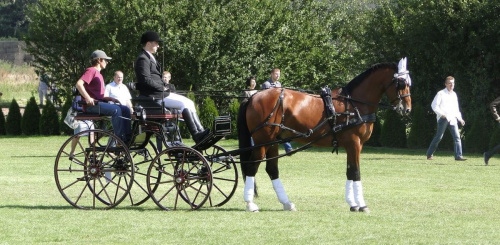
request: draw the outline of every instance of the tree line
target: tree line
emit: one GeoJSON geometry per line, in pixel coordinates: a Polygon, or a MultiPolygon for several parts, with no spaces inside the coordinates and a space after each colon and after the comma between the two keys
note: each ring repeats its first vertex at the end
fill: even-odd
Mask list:
{"type": "MultiPolygon", "coordinates": [[[[170,70],[177,88],[191,91],[238,90],[244,89],[244,79],[255,74],[259,83],[266,81],[273,66],[281,68],[283,84],[287,87],[317,91],[321,86],[341,87],[374,63],[396,61],[407,56],[413,82],[412,91],[413,112],[411,118],[398,128],[405,141],[396,140],[398,146],[426,147],[434,132],[435,120],[430,104],[435,94],[444,87],[444,78],[452,74],[456,79],[456,90],[464,117],[467,122],[464,131],[465,150],[478,151],[488,146],[486,141],[495,125],[489,114],[487,106],[499,93],[498,40],[500,25],[497,14],[500,9],[500,2],[473,0],[377,0],[333,1],[304,0],[298,1],[272,0],[251,1],[239,0],[218,0],[214,1],[194,0],[93,0],[85,1],[63,0],[40,0],[28,5],[26,13],[29,27],[24,39],[27,43],[29,52],[35,56],[36,64],[49,72],[62,90],[68,91],[89,64],[89,54],[96,49],[102,49],[114,59],[104,73],[105,77],[111,77],[114,70],[124,70],[127,82],[134,79],[133,64],[140,49],[139,38],[144,31],[156,30],[164,40],[157,55],[165,70],[170,70]]],[[[381,124],[391,119],[386,111],[378,114],[381,124]]],[[[393,137],[385,135],[383,130],[379,129],[381,137],[393,137]]],[[[387,143],[394,140],[380,140],[387,143]]]]}

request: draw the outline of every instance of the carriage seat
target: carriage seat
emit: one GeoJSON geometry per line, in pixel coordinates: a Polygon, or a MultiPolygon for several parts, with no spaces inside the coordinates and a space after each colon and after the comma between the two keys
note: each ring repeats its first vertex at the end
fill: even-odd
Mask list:
{"type": "Polygon", "coordinates": [[[79,120],[83,121],[88,120],[99,120],[108,119],[109,117],[110,116],[102,115],[95,113],[84,112],[82,106],[86,103],[82,100],[80,95],[77,96],[76,96],[72,103],[72,109],[77,112],[76,116],[74,118],[75,120],[79,120]]]}
{"type": "Polygon", "coordinates": [[[181,112],[179,110],[172,108],[168,108],[156,102],[154,98],[143,96],[137,95],[136,83],[129,83],[128,86],[131,91],[133,96],[132,101],[135,106],[141,106],[145,111],[146,119],[155,120],[163,120],[170,119],[178,117],[178,118],[182,118],[181,112]]]}

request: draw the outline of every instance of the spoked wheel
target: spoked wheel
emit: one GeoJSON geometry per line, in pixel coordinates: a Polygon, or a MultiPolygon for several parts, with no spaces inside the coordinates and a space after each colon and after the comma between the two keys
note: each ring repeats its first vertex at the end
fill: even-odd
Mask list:
{"type": "Polygon", "coordinates": [[[204,155],[209,162],[210,166],[212,170],[213,180],[213,188],[209,198],[209,202],[210,206],[215,207],[219,207],[223,205],[229,201],[235,193],[238,183],[238,170],[235,162],[232,157],[223,154],[227,152],[224,148],[217,145],[213,145],[213,146],[203,151],[204,155]]]}
{"type": "Polygon", "coordinates": [[[128,148],[124,146],[123,142],[112,133],[100,130],[83,131],[70,137],[61,147],[55,159],[54,171],[55,181],[58,189],[65,200],[75,207],[83,209],[110,209],[116,206],[125,199],[129,192],[133,183],[135,168],[130,154],[128,148]],[[97,143],[95,136],[100,135],[97,143]]]}
{"type": "MultiPolygon", "coordinates": [[[[144,149],[140,149],[134,150],[130,150],[133,160],[135,168],[134,183],[127,198],[124,202],[124,204],[129,204],[133,206],[138,206],[142,204],[147,201],[150,197],[147,185],[147,172],[150,165],[154,157],[158,155],[157,148],[154,143],[150,140],[144,149]]],[[[160,173],[158,172],[156,176],[151,176],[151,191],[153,192],[157,190],[158,184],[160,180],[160,173]]]]}
{"type": "Polygon", "coordinates": [[[195,210],[200,208],[209,198],[212,187],[212,174],[208,161],[197,151],[189,147],[178,146],[171,147],[163,151],[152,161],[147,174],[147,182],[148,190],[153,200],[158,206],[164,210],[173,210],[178,209],[195,210]],[[157,188],[153,193],[153,187],[157,188]],[[157,182],[158,178],[162,180],[157,182]]]}

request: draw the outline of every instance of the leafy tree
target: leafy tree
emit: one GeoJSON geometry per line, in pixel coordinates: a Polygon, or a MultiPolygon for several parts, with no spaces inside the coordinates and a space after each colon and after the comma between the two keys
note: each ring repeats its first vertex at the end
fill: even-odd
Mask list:
{"type": "Polygon", "coordinates": [[[487,150],[489,145],[489,140],[490,133],[485,129],[487,128],[484,114],[478,113],[471,119],[473,120],[468,120],[468,124],[472,125],[469,130],[465,132],[464,148],[467,152],[474,153],[481,153],[487,150]]]}
{"type": "Polygon", "coordinates": [[[40,127],[40,134],[43,135],[58,135],[60,134],[59,129],[59,119],[58,114],[54,106],[50,100],[47,100],[47,103],[45,107],[44,107],[41,115],[39,127],[40,127]]]}
{"type": "Polygon", "coordinates": [[[0,108],[0,135],[6,135],[6,129],[5,114],[4,116],[3,111],[1,107],[0,108]]]}
{"type": "Polygon", "coordinates": [[[41,115],[41,114],[36,101],[34,97],[31,97],[26,106],[25,109],[23,116],[22,123],[22,132],[26,135],[38,135],[39,133],[39,123],[41,115]]]}
{"type": "Polygon", "coordinates": [[[7,116],[6,125],[6,133],[9,135],[21,135],[22,133],[21,125],[22,117],[20,111],[19,105],[15,99],[13,99],[9,107],[9,112],[7,116]]]}
{"type": "Polygon", "coordinates": [[[398,114],[395,111],[389,110],[386,112],[386,116],[384,122],[382,126],[380,140],[383,146],[388,147],[406,148],[406,127],[398,114]]]}
{"type": "Polygon", "coordinates": [[[27,32],[28,27],[28,23],[24,12],[27,5],[36,2],[36,0],[13,0],[15,1],[10,1],[6,4],[0,4],[0,37],[10,37],[19,38],[27,32]]]}
{"type": "Polygon", "coordinates": [[[232,90],[243,76],[267,77],[272,67],[280,67],[284,72],[287,86],[316,89],[327,84],[337,88],[356,74],[359,67],[364,67],[364,62],[356,57],[361,51],[358,47],[358,40],[353,40],[354,34],[360,33],[366,21],[365,15],[366,7],[365,1],[347,2],[334,2],[309,0],[301,1],[273,0],[251,1],[242,0],[226,1],[180,0],[116,0],[98,1],[38,0],[37,4],[30,5],[27,12],[31,24],[26,38],[27,49],[35,58],[36,65],[43,67],[51,74],[59,87],[67,92],[88,65],[89,55],[94,49],[101,49],[114,58],[107,69],[103,71],[105,77],[110,77],[115,69],[121,69],[127,74],[133,74],[133,64],[140,49],[139,40],[141,33],[148,30],[156,30],[165,41],[157,57],[164,69],[168,69],[176,79],[179,89],[206,90],[232,90]]]}
{"type": "Polygon", "coordinates": [[[413,106],[411,114],[411,127],[407,142],[409,148],[420,149],[424,149],[428,147],[433,137],[435,132],[434,127],[435,129],[435,121],[435,114],[431,114],[422,106],[417,104],[413,106]]]}

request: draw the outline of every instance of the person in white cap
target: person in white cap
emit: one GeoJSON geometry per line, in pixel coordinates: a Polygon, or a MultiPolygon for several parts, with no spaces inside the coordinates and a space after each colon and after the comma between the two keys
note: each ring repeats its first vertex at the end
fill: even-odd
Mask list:
{"type": "Polygon", "coordinates": [[[131,121],[130,123],[131,114],[129,108],[124,105],[110,104],[105,102],[104,94],[105,90],[103,77],[100,71],[106,68],[108,62],[111,58],[106,55],[104,51],[100,50],[95,50],[91,55],[91,62],[92,66],[86,69],[84,73],[76,83],[76,87],[86,104],[82,107],[85,112],[111,116],[111,120],[114,132],[114,134],[124,141],[125,144],[128,144],[131,138],[131,121]]]}
{"type": "Polygon", "coordinates": [[[460,136],[458,128],[458,122],[463,126],[466,124],[462,117],[461,113],[459,109],[458,98],[456,94],[453,90],[455,85],[455,78],[449,75],[445,80],[445,89],[439,91],[434,98],[431,106],[437,117],[437,131],[427,151],[427,160],[433,160],[433,155],[437,148],[439,143],[440,142],[447,127],[452,135],[454,142],[454,148],[455,160],[460,161],[468,160],[462,156],[462,148],[460,136]]]}

